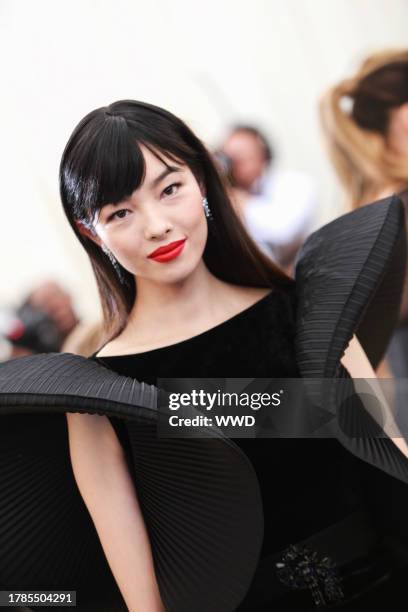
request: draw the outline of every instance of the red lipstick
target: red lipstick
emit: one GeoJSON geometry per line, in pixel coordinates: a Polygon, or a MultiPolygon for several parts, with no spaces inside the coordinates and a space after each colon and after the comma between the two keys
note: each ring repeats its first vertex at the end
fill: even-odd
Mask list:
{"type": "Polygon", "coordinates": [[[183,250],[186,239],[175,241],[157,249],[148,255],[148,258],[154,259],[155,261],[163,263],[167,262],[177,257],[183,250]]]}

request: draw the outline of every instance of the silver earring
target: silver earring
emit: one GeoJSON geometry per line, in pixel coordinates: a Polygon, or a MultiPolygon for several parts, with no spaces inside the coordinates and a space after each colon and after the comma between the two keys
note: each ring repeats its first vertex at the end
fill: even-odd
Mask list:
{"type": "Polygon", "coordinates": [[[111,262],[118,276],[121,283],[125,283],[126,281],[119,263],[116,259],[115,257],[108,247],[103,243],[102,243],[101,247],[104,253],[107,255],[111,262]]]}
{"type": "Polygon", "coordinates": [[[209,206],[208,201],[206,197],[205,196],[202,200],[203,208],[204,206],[205,215],[207,218],[213,220],[213,217],[209,206]]]}
{"type": "Polygon", "coordinates": [[[109,249],[103,242],[101,246],[101,247],[104,253],[107,255],[111,262],[114,267],[118,263],[112,252],[109,249]]]}

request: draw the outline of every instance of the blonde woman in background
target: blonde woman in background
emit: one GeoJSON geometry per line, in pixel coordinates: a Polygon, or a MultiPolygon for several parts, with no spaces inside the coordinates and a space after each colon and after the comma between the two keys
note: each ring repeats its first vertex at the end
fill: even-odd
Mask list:
{"type": "Polygon", "coordinates": [[[355,208],[396,192],[402,191],[408,187],[408,49],[378,52],[365,59],[356,74],[342,81],[329,89],[322,98],[320,108],[323,127],[332,161],[338,176],[346,192],[349,205],[355,208]],[[347,101],[351,102],[351,111],[347,106],[347,101]]]}
{"type": "MultiPolygon", "coordinates": [[[[395,50],[385,50],[372,54],[365,59],[355,74],[332,86],[323,96],[320,103],[320,112],[323,129],[330,156],[338,177],[345,191],[349,208],[356,208],[398,192],[408,209],[408,49],[395,50]]],[[[376,373],[382,377],[408,377],[408,281],[407,277],[400,311],[400,325],[391,342],[386,361],[382,363],[376,373]]],[[[402,395],[396,405],[402,406],[402,395]]]]}

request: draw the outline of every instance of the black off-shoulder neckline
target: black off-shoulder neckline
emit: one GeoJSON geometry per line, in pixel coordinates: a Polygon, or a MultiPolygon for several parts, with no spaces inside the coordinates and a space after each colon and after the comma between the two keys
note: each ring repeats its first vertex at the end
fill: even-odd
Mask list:
{"type": "Polygon", "coordinates": [[[91,356],[94,360],[103,361],[113,359],[119,359],[149,355],[174,348],[180,345],[184,345],[191,342],[199,340],[212,333],[216,333],[220,330],[230,325],[246,315],[251,314],[261,306],[269,302],[270,299],[280,293],[277,289],[272,289],[270,292],[249,306],[234,315],[210,328],[183,340],[145,351],[116,355],[102,356],[98,357],[97,354],[107,345],[104,345],[95,353],[91,356]]]}

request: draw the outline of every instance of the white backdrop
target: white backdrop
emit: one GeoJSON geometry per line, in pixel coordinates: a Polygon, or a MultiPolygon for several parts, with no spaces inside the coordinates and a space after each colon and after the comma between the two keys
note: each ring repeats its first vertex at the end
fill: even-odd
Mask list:
{"type": "Polygon", "coordinates": [[[365,54],[382,47],[407,46],[408,0],[208,0],[202,3],[195,0],[85,0],[56,1],[0,0],[0,39],[2,91],[0,101],[1,133],[0,146],[1,194],[0,247],[1,274],[0,303],[13,301],[40,279],[51,278],[58,280],[74,293],[79,311],[89,317],[98,311],[95,286],[87,260],[63,216],[58,194],[57,173],[62,150],[74,126],[86,112],[121,98],[142,99],[168,108],[185,119],[210,146],[217,142],[225,125],[234,120],[252,121],[265,128],[276,143],[282,164],[311,173],[319,183],[322,205],[320,221],[325,221],[341,211],[341,196],[321,145],[316,108],[318,96],[324,88],[350,71],[365,54]]]}

